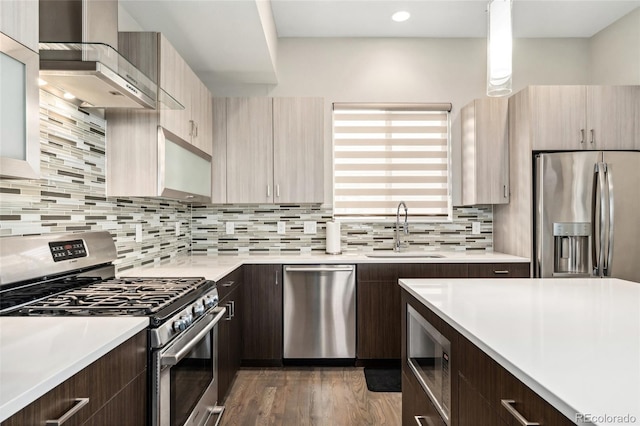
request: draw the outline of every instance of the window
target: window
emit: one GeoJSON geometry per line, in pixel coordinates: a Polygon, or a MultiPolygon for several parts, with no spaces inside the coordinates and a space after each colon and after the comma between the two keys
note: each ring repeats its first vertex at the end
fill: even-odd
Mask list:
{"type": "Polygon", "coordinates": [[[446,219],[451,217],[450,180],[449,176],[450,104],[349,104],[335,103],[333,110],[334,152],[334,213],[335,217],[380,219],[396,215],[398,203],[403,200],[407,205],[410,215],[446,219]]]}

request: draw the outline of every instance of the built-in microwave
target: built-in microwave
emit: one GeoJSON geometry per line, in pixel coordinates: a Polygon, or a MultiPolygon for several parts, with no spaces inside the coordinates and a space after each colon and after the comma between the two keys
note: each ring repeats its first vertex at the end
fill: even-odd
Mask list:
{"type": "Polygon", "coordinates": [[[411,306],[407,304],[407,361],[410,368],[442,417],[446,424],[450,425],[451,389],[451,382],[449,365],[451,353],[451,342],[411,306]]]}

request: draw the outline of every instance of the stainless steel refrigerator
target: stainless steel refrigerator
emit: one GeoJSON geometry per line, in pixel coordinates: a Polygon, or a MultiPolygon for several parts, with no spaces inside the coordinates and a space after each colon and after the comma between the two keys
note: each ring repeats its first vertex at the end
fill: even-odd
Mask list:
{"type": "Polygon", "coordinates": [[[581,152],[538,153],[535,158],[534,193],[534,277],[584,277],[589,276],[612,277],[640,282],[640,151],[581,151],[581,152]]]}

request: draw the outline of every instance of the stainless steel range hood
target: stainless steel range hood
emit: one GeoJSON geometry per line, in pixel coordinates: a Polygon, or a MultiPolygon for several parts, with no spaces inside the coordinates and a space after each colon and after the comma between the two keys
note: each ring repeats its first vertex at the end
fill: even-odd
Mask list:
{"type": "Polygon", "coordinates": [[[39,0],[40,27],[40,74],[42,89],[64,97],[82,106],[101,108],[124,108],[157,109],[158,84],[140,71],[114,49],[118,44],[118,0],[39,0]]]}

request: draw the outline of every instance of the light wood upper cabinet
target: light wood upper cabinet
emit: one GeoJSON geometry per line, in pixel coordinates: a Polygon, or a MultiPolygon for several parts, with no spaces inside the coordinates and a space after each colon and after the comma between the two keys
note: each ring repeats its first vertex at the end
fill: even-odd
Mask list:
{"type": "Polygon", "coordinates": [[[159,87],[172,97],[184,107],[184,109],[172,109],[160,106],[160,125],[186,141],[191,142],[193,131],[194,131],[192,118],[193,112],[193,97],[192,93],[195,88],[197,78],[190,68],[164,35],[159,34],[159,87]]]}
{"type": "Polygon", "coordinates": [[[212,115],[211,94],[161,33],[130,32],[119,34],[119,50],[135,65],[148,75],[157,77],[160,88],[186,108],[178,110],[161,92],[157,110],[107,110],[107,196],[133,196],[164,197],[190,201],[210,201],[212,177],[212,115]]]}
{"type": "Polygon", "coordinates": [[[226,161],[227,179],[227,203],[273,203],[273,143],[272,120],[272,98],[255,98],[229,98],[226,103],[227,131],[226,161]]]}
{"type": "Polygon", "coordinates": [[[588,140],[593,149],[605,149],[609,150],[638,148],[640,141],[640,86],[587,86],[587,122],[589,129],[588,140]]]}
{"type": "Polygon", "coordinates": [[[207,87],[193,74],[191,81],[193,86],[191,92],[192,105],[191,129],[191,143],[201,150],[209,154],[212,154],[213,124],[212,118],[213,110],[212,97],[207,87]]]}
{"type": "Polygon", "coordinates": [[[324,177],[323,144],[323,113],[324,103],[322,98],[273,98],[274,166],[275,203],[321,203],[323,199],[324,177]]]}
{"type": "Polygon", "coordinates": [[[476,99],[461,109],[462,165],[462,205],[495,204],[509,203],[509,164],[508,141],[508,100],[503,98],[476,99]]]}
{"type": "Polygon", "coordinates": [[[321,203],[323,199],[323,182],[324,176],[323,145],[324,101],[320,98],[229,98],[214,100],[214,157],[215,169],[225,169],[226,173],[214,171],[212,200],[223,203],[321,203]]]}
{"type": "Polygon", "coordinates": [[[0,31],[20,43],[37,53],[39,50],[38,46],[39,40],[39,6],[38,1],[12,0],[2,0],[0,3],[0,31]]]}
{"type": "Polygon", "coordinates": [[[533,86],[528,89],[530,92],[531,131],[534,150],[567,150],[586,149],[586,134],[587,130],[586,119],[586,92],[584,86],[533,86]]]}
{"type": "Polygon", "coordinates": [[[212,151],[212,112],[211,93],[179,54],[163,34],[152,32],[119,32],[119,50],[131,62],[148,76],[158,82],[159,90],[158,109],[159,125],[181,139],[193,145],[204,152],[210,155],[212,151]],[[183,108],[178,108],[171,98],[180,104],[183,108]]]}
{"type": "Polygon", "coordinates": [[[212,97],[208,89],[197,76],[163,34],[154,32],[119,32],[119,51],[131,62],[149,77],[157,81],[159,87],[158,106],[159,124],[171,133],[210,155],[212,151],[212,97]],[[184,108],[178,108],[177,104],[172,102],[171,98],[179,103],[184,108]]]}
{"type": "Polygon", "coordinates": [[[640,91],[640,86],[533,86],[525,90],[530,90],[532,146],[533,150],[596,150],[635,149],[639,132],[638,124],[640,91]]]}

